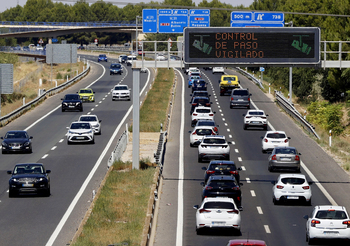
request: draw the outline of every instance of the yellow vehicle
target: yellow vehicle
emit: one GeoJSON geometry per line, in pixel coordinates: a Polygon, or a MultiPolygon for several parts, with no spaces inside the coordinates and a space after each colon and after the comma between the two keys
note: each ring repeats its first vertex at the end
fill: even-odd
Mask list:
{"type": "Polygon", "coordinates": [[[235,75],[222,75],[220,81],[219,79],[220,87],[220,96],[222,96],[226,93],[231,93],[232,90],[240,87],[239,83],[240,83],[237,76],[235,75]]]}
{"type": "Polygon", "coordinates": [[[82,88],[84,89],[80,89],[79,92],[76,92],[79,94],[80,98],[82,101],[93,102],[95,101],[95,96],[93,90],[90,88],[82,88]]]}

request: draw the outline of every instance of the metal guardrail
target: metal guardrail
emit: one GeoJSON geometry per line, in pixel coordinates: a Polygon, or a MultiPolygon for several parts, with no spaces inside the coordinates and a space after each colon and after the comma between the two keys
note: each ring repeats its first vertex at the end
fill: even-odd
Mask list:
{"type": "Polygon", "coordinates": [[[110,157],[107,162],[108,168],[110,168],[113,164],[113,163],[121,158],[126,149],[128,141],[127,130],[125,130],[122,134],[120,138],[119,138],[115,148],[112,152],[110,157]]]}
{"type": "Polygon", "coordinates": [[[303,126],[303,128],[307,130],[319,139],[321,139],[320,138],[314,129],[314,127],[307,121],[306,120],[295,108],[294,105],[287,100],[280,91],[276,91],[275,89],[275,95],[277,102],[286,112],[303,126]]]}
{"type": "Polygon", "coordinates": [[[79,80],[87,74],[87,73],[90,69],[90,65],[91,64],[87,63],[87,68],[81,73],[76,76],[70,80],[58,86],[48,90],[44,92],[36,98],[33,100],[27,103],[21,107],[2,117],[0,117],[0,126],[4,126],[5,125],[12,120],[16,118],[22,114],[26,111],[27,111],[33,106],[42,101],[48,95],[50,96],[59,92],[69,86],[73,83],[79,80]]]}
{"type": "Polygon", "coordinates": [[[263,89],[264,89],[263,85],[260,80],[256,79],[253,75],[244,70],[239,67],[237,67],[233,68],[237,70],[241,73],[247,77],[249,77],[251,79],[263,89]]]}

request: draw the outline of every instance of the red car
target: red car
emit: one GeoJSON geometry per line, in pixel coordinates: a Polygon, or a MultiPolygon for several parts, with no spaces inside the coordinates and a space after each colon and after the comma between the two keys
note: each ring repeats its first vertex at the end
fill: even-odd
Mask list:
{"type": "Polygon", "coordinates": [[[230,240],[227,245],[228,246],[243,246],[241,245],[250,246],[267,246],[267,245],[264,241],[260,240],[246,239],[233,239],[235,240],[230,240]]]}

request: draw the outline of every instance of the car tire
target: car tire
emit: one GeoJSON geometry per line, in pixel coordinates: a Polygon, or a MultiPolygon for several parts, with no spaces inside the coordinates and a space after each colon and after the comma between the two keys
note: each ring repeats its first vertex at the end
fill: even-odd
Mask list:
{"type": "Polygon", "coordinates": [[[93,139],[91,142],[91,144],[95,144],[95,140],[93,139]]]}
{"type": "Polygon", "coordinates": [[[71,145],[71,142],[67,140],[67,145],[71,145]]]}
{"type": "Polygon", "coordinates": [[[109,74],[112,75],[112,73],[109,74]]]}
{"type": "Polygon", "coordinates": [[[263,154],[266,153],[266,150],[262,149],[262,152],[263,154]]]}
{"type": "Polygon", "coordinates": [[[9,197],[14,197],[18,194],[17,193],[11,190],[9,190],[9,197]]]}
{"type": "Polygon", "coordinates": [[[267,125],[266,127],[263,128],[266,132],[268,129],[267,125]]]}
{"type": "Polygon", "coordinates": [[[273,168],[269,165],[268,167],[268,171],[271,172],[273,171],[273,168]]]}
{"type": "Polygon", "coordinates": [[[60,111],[64,112],[66,111],[62,108],[62,110],[60,111]]]}
{"type": "Polygon", "coordinates": [[[245,124],[243,127],[244,130],[247,130],[247,126],[245,124]]]}
{"type": "Polygon", "coordinates": [[[80,112],[83,112],[83,108],[80,108],[80,112]]]}
{"type": "Polygon", "coordinates": [[[200,228],[196,228],[196,233],[197,235],[201,235],[204,233],[202,231],[204,230],[200,228]]]}
{"type": "Polygon", "coordinates": [[[30,150],[28,152],[29,154],[33,153],[33,151],[31,147],[30,150]]]}
{"type": "Polygon", "coordinates": [[[221,93],[220,91],[220,96],[223,96],[224,94],[225,93],[221,93]]]}
{"type": "Polygon", "coordinates": [[[233,108],[230,104],[230,109],[234,109],[233,108]]]}
{"type": "Polygon", "coordinates": [[[190,142],[190,147],[194,147],[195,146],[191,143],[190,142]]]}
{"type": "Polygon", "coordinates": [[[306,202],[306,206],[311,206],[312,205],[312,201],[310,197],[310,200],[306,202]]]}
{"type": "Polygon", "coordinates": [[[230,156],[229,154],[226,158],[226,160],[228,160],[229,162],[230,158],[230,156]]]}
{"type": "Polygon", "coordinates": [[[296,173],[300,173],[301,172],[299,167],[298,169],[297,167],[296,172],[296,173]]]}
{"type": "Polygon", "coordinates": [[[50,186],[49,188],[45,190],[44,195],[45,197],[49,197],[51,193],[50,192],[50,186]]]}
{"type": "Polygon", "coordinates": [[[247,106],[247,109],[250,109],[250,106],[247,106]]]}
{"type": "Polygon", "coordinates": [[[279,201],[277,201],[274,197],[273,200],[273,204],[275,205],[279,205],[279,201]]]}
{"type": "Polygon", "coordinates": [[[2,154],[7,154],[8,152],[4,150],[2,150],[2,154]]]}
{"type": "Polygon", "coordinates": [[[202,161],[202,157],[201,159],[198,155],[198,162],[201,163],[202,161]]]}

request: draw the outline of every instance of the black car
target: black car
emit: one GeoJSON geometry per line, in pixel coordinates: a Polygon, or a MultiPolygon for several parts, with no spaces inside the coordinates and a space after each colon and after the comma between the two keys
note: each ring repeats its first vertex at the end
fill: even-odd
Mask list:
{"type": "Polygon", "coordinates": [[[192,101],[194,97],[207,97],[210,101],[210,97],[211,95],[207,92],[209,91],[200,91],[196,90],[195,92],[194,90],[192,94],[190,94],[191,98],[191,102],[192,101]]]}
{"type": "Polygon", "coordinates": [[[25,163],[23,164],[18,164],[14,167],[13,171],[7,171],[7,173],[12,175],[9,181],[9,197],[13,197],[22,193],[38,193],[42,194],[46,196],[50,196],[50,179],[48,175],[51,171],[44,168],[43,164],[37,163],[25,163]]]}
{"type": "Polygon", "coordinates": [[[80,94],[66,94],[64,98],[60,99],[62,100],[62,105],[61,103],[62,108],[62,112],[66,111],[67,110],[76,110],[83,111],[83,103],[79,95],[80,94]]]}
{"type": "Polygon", "coordinates": [[[191,108],[190,113],[192,116],[192,112],[193,114],[195,108],[199,106],[203,106],[210,107],[211,105],[211,104],[210,100],[206,97],[194,97],[190,103],[191,103],[191,108]]]}
{"type": "Polygon", "coordinates": [[[118,74],[121,75],[123,71],[123,66],[122,68],[121,64],[117,63],[112,63],[110,66],[110,75],[118,74]]]}
{"type": "Polygon", "coordinates": [[[207,83],[204,81],[206,80],[200,79],[196,80],[194,80],[192,84],[192,92],[196,91],[197,90],[203,91],[207,91],[207,83]]]}
{"type": "Polygon", "coordinates": [[[207,197],[228,197],[234,199],[235,202],[238,207],[241,207],[241,189],[234,176],[228,175],[216,175],[209,177],[209,178],[203,189],[202,196],[202,200],[207,197]]]}
{"type": "Polygon", "coordinates": [[[203,167],[202,169],[205,170],[204,177],[206,183],[210,176],[217,175],[230,175],[234,176],[238,184],[240,185],[240,176],[239,172],[243,169],[240,167],[237,168],[234,162],[232,161],[216,160],[212,160],[209,164],[207,168],[203,167]]]}
{"type": "Polygon", "coordinates": [[[20,130],[17,130],[13,131],[8,131],[4,137],[0,138],[3,139],[2,144],[2,152],[3,154],[11,152],[23,152],[32,153],[32,143],[31,139],[33,139],[33,137],[28,135],[29,134],[25,131],[20,130]]]}

